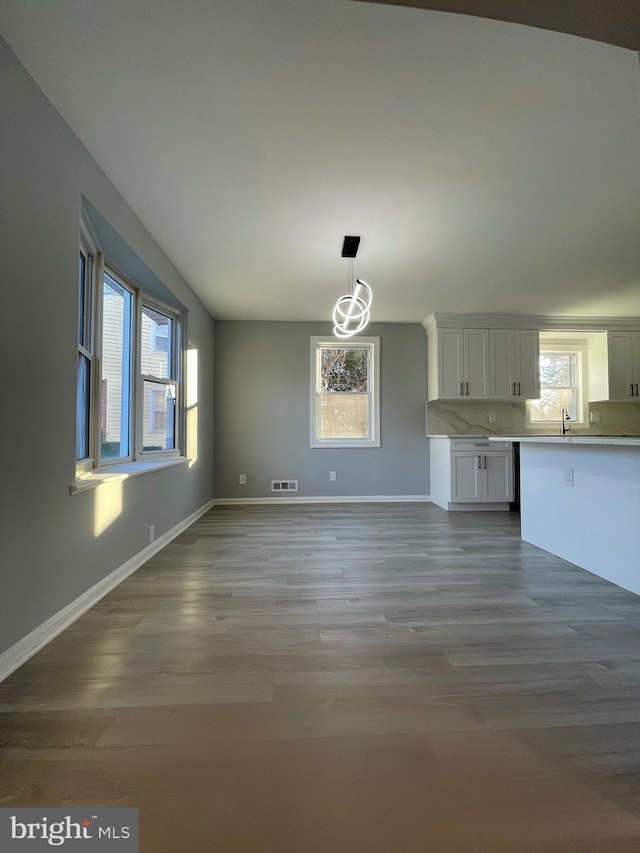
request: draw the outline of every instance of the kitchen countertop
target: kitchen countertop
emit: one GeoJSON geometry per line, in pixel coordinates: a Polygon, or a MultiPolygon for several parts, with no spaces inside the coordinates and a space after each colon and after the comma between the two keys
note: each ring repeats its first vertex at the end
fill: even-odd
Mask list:
{"type": "Polygon", "coordinates": [[[509,436],[488,436],[488,440],[501,441],[522,442],[546,444],[601,445],[620,446],[636,446],[640,447],[640,436],[626,436],[584,435],[558,434],[556,435],[531,435],[509,436]]]}

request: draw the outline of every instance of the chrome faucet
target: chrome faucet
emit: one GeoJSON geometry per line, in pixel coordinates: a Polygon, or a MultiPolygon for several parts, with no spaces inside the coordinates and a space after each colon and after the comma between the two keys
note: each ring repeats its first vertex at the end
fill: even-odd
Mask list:
{"type": "Polygon", "coordinates": [[[568,433],[571,428],[571,425],[567,425],[567,421],[571,420],[569,413],[567,409],[563,407],[561,417],[561,434],[564,435],[568,433]]]}

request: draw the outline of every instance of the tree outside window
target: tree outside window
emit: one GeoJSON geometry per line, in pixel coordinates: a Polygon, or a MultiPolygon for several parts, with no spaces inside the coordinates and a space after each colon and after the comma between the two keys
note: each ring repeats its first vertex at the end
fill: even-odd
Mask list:
{"type": "Polygon", "coordinates": [[[367,338],[348,345],[312,338],[312,447],[351,447],[379,446],[379,397],[378,392],[379,370],[378,339],[367,338]]]}
{"type": "Polygon", "coordinates": [[[585,365],[586,355],[583,348],[575,345],[570,347],[557,345],[541,348],[540,356],[540,398],[527,402],[527,415],[528,425],[535,428],[560,423],[562,419],[562,409],[566,410],[572,422],[582,424],[586,422],[584,385],[586,372],[585,365]]]}

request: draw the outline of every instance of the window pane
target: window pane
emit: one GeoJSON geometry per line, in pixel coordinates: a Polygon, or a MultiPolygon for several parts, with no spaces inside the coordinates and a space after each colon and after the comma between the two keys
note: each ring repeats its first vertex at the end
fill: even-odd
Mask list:
{"type": "Polygon", "coordinates": [[[361,348],[348,349],[347,348],[321,348],[319,379],[319,391],[350,392],[368,392],[369,356],[369,350],[361,348]]]}
{"type": "Polygon", "coordinates": [[[78,353],[77,378],[77,412],[76,435],[76,460],[81,460],[89,457],[89,421],[90,407],[89,403],[90,395],[90,360],[85,356],[78,353]]]}
{"type": "Polygon", "coordinates": [[[78,306],[78,340],[81,345],[85,346],[85,329],[86,291],[86,267],[87,261],[83,253],[80,251],[79,260],[79,275],[78,306]]]}
{"type": "Polygon", "coordinates": [[[105,273],[103,290],[102,369],[101,449],[101,455],[105,458],[118,458],[127,457],[130,452],[130,407],[132,294],[109,275],[105,273]]]}
{"type": "Polygon", "coordinates": [[[540,357],[540,379],[541,385],[548,385],[558,387],[574,385],[574,368],[575,356],[568,354],[555,354],[543,353],[540,357]]]}
{"type": "Polygon", "coordinates": [[[141,339],[141,372],[146,375],[155,376],[161,378],[176,378],[172,372],[172,355],[173,319],[149,307],[143,307],[142,314],[141,339]]]}
{"type": "Polygon", "coordinates": [[[575,419],[576,413],[575,395],[572,389],[542,389],[540,400],[530,401],[531,420],[551,420],[562,421],[562,408],[568,409],[570,419],[575,419]]]}
{"type": "Polygon", "coordinates": [[[369,438],[369,398],[367,394],[357,394],[325,393],[320,395],[320,421],[319,438],[323,439],[342,438],[369,438]]]}
{"type": "Polygon", "coordinates": [[[144,381],[144,393],[143,422],[144,426],[143,451],[175,449],[176,391],[176,386],[172,384],[166,384],[144,381]]]}

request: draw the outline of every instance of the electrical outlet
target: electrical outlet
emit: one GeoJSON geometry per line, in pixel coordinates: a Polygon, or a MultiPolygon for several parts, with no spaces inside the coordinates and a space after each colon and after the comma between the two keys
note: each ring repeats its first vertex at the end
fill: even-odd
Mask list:
{"type": "Polygon", "coordinates": [[[600,413],[595,411],[591,412],[590,411],[589,419],[591,423],[599,423],[600,421],[600,413]]]}
{"type": "Polygon", "coordinates": [[[574,484],[573,479],[573,469],[565,468],[564,471],[564,485],[572,488],[574,484]]]}
{"type": "Polygon", "coordinates": [[[489,423],[494,424],[496,423],[496,415],[492,413],[488,415],[488,419],[489,423]]]}
{"type": "Polygon", "coordinates": [[[246,474],[240,474],[239,477],[239,484],[243,485],[246,484],[247,480],[246,478],[246,474]]]}
{"type": "Polygon", "coordinates": [[[149,544],[154,543],[153,542],[155,538],[155,525],[151,524],[153,525],[149,525],[148,538],[148,540],[149,544]]]}
{"type": "Polygon", "coordinates": [[[329,474],[329,480],[333,482],[334,481],[336,481],[337,477],[336,471],[330,471],[329,474]]]}

